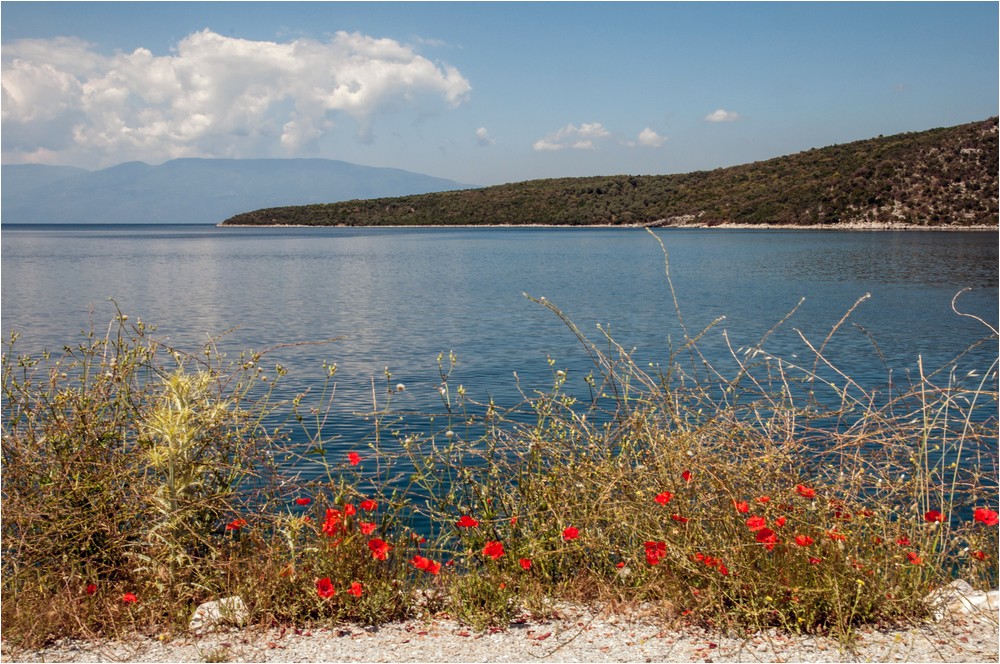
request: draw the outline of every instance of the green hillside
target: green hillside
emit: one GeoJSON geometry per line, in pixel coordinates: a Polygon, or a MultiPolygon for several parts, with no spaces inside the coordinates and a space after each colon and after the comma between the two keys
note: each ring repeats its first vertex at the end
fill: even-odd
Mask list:
{"type": "Polygon", "coordinates": [[[994,119],[952,127],[876,138],[822,148],[746,165],[678,175],[644,176],[623,175],[536,180],[482,188],[408,196],[266,209],[240,214],[225,221],[224,225],[332,225],[355,226],[400,225],[663,225],[774,224],[802,225],[875,224],[931,226],[998,226],[998,120],[994,119]]]}

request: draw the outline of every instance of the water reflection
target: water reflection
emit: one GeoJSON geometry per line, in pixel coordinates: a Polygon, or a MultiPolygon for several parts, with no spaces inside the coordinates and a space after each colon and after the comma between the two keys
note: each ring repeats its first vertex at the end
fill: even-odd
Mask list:
{"type": "MultiPolygon", "coordinates": [[[[372,379],[382,395],[386,368],[409,389],[393,398],[402,411],[442,412],[436,358],[454,350],[459,362],[448,384],[464,386],[473,400],[511,407],[535,391],[550,388],[556,368],[568,372],[567,389],[584,398],[590,392],[583,378],[594,369],[587,354],[559,318],[521,295],[546,296],[595,341],[603,339],[598,324],[633,353],[639,367],[663,362],[685,341],[664,275],[664,257],[656,241],[640,229],[219,229],[212,227],[129,227],[3,228],[2,330],[23,332],[22,350],[61,347],[92,323],[104,327],[113,314],[109,296],[128,314],[158,325],[158,336],[190,351],[235,326],[217,345],[233,358],[244,349],[340,337],[332,344],[283,347],[267,358],[291,368],[280,398],[319,388],[325,362],[338,364],[336,411],[327,433],[347,446],[365,442],[372,426],[354,413],[372,411],[372,379]]],[[[805,297],[793,318],[769,336],[766,346],[770,354],[811,367],[813,361],[803,337],[819,349],[830,330],[863,294],[872,294],[827,344],[823,353],[842,371],[870,389],[915,376],[918,357],[936,369],[988,332],[981,324],[950,312],[951,299],[961,288],[974,288],[959,300],[959,307],[997,326],[998,261],[996,233],[850,233],[666,229],[658,232],[669,252],[669,264],[683,320],[692,335],[725,316],[698,344],[708,359],[726,374],[739,368],[732,352],[755,344],[805,297]]],[[[998,356],[995,339],[957,361],[959,375],[986,368],[998,356]]],[[[448,420],[438,417],[428,431],[448,420]]]]}

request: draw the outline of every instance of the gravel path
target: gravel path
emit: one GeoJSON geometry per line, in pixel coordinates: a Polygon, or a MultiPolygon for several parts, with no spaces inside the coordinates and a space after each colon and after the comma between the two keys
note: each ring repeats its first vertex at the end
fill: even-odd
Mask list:
{"type": "Polygon", "coordinates": [[[89,642],[63,641],[43,651],[11,652],[4,646],[2,660],[6,662],[474,662],[999,662],[998,615],[991,613],[947,617],[941,621],[903,630],[884,632],[868,629],[859,632],[854,650],[844,650],[837,641],[828,638],[759,633],[738,640],[694,628],[664,630],[651,621],[593,615],[584,609],[566,609],[558,619],[547,621],[524,621],[506,629],[480,634],[449,620],[409,621],[368,628],[352,625],[331,629],[295,630],[228,630],[200,637],[160,639],[137,637],[124,642],[104,641],[89,642]]]}

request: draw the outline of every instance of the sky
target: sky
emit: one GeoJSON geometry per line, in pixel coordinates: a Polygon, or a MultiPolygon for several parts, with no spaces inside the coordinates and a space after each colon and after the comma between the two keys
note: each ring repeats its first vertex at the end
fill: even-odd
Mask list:
{"type": "Polygon", "coordinates": [[[5,2],[0,3],[2,162],[70,165],[94,170],[133,160],[156,165],[175,158],[330,158],[371,166],[399,168],[479,186],[541,178],[620,174],[672,174],[726,167],[870,137],[963,124],[999,114],[998,2],[833,3],[517,2],[5,2]]]}

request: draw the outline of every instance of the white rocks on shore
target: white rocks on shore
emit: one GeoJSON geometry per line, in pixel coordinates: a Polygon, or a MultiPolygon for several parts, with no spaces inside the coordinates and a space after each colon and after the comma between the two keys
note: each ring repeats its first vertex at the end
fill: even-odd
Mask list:
{"type": "Polygon", "coordinates": [[[159,639],[136,635],[125,640],[63,641],[42,651],[4,653],[4,661],[45,662],[195,662],[216,661],[253,662],[823,662],[997,662],[1000,654],[996,617],[950,615],[945,620],[889,631],[868,628],[857,630],[849,647],[829,637],[786,634],[773,630],[730,637],[693,626],[666,627],[654,621],[611,615],[595,615],[583,608],[561,611],[557,620],[528,620],[505,629],[480,633],[449,619],[414,620],[371,627],[350,625],[328,628],[223,630],[200,637],[175,636],[159,639]]]}
{"type": "Polygon", "coordinates": [[[216,601],[204,603],[198,606],[189,622],[189,630],[196,634],[203,634],[221,627],[230,625],[243,626],[248,622],[249,613],[242,599],[238,596],[222,598],[216,601]]]}
{"type": "MultiPolygon", "coordinates": [[[[252,662],[800,662],[1000,662],[1000,621],[997,610],[998,591],[983,593],[959,580],[932,594],[941,619],[890,630],[862,628],[853,633],[849,645],[830,637],[786,634],[773,629],[737,636],[720,634],[693,626],[667,626],[654,620],[599,612],[580,606],[560,606],[553,619],[536,619],[525,615],[509,627],[478,633],[447,617],[399,622],[373,627],[351,625],[294,629],[224,628],[207,618],[214,610],[204,609],[206,619],[216,630],[154,638],[137,634],[124,640],[77,641],[65,639],[42,651],[12,651],[5,645],[2,660],[30,662],[194,662],[217,661],[252,662]]],[[[220,599],[219,618],[241,616],[242,601],[237,597],[220,599]]]]}
{"type": "Polygon", "coordinates": [[[933,608],[936,620],[940,620],[949,614],[973,614],[981,612],[996,614],[1000,608],[1000,590],[995,589],[987,592],[977,590],[965,581],[961,579],[957,579],[946,586],[935,590],[927,596],[928,603],[933,608]]]}

